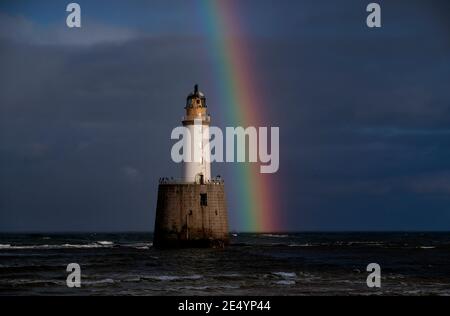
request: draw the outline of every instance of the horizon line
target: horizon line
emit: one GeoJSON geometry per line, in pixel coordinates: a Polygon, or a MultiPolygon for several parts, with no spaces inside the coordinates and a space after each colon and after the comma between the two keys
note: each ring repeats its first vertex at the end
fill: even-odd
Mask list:
{"type": "MultiPolygon", "coordinates": [[[[235,234],[288,234],[311,233],[450,233],[450,229],[446,230],[402,230],[397,230],[297,230],[275,231],[269,231],[265,232],[257,231],[230,231],[229,233],[230,235],[235,234]]],[[[123,231],[79,231],[75,230],[63,231],[27,231],[0,231],[0,234],[153,234],[153,231],[141,231],[137,230],[123,231]]]]}

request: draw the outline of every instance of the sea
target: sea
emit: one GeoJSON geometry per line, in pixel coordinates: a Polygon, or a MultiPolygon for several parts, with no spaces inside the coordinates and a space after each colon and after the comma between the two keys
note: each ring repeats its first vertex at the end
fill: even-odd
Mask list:
{"type": "Polygon", "coordinates": [[[21,295],[142,295],[147,296],[186,295],[190,296],[205,295],[257,296],[322,295],[450,295],[450,233],[425,233],[397,232],[393,233],[276,233],[270,234],[232,233],[230,246],[224,249],[183,249],[161,250],[152,247],[152,233],[95,234],[0,234],[0,295],[12,296],[21,295]],[[70,273],[65,270],[70,262],[79,264],[81,272],[81,287],[68,287],[66,280],[70,273]],[[368,287],[367,280],[369,273],[366,268],[371,262],[380,265],[381,287],[368,287]]]}

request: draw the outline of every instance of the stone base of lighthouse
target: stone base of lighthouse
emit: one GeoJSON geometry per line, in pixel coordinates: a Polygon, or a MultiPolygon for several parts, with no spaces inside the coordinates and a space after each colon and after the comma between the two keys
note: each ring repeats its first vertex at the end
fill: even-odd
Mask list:
{"type": "Polygon", "coordinates": [[[158,189],[158,195],[154,235],[154,246],[158,248],[187,247],[224,247],[229,243],[228,220],[225,198],[225,191],[223,182],[219,181],[214,181],[203,184],[191,183],[160,183],[158,189]]]}

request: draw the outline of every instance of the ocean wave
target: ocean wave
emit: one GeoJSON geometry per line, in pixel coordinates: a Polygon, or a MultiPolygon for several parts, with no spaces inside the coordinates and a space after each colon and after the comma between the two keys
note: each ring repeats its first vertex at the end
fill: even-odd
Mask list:
{"type": "Polygon", "coordinates": [[[352,241],[348,242],[342,241],[334,241],[336,242],[315,243],[291,243],[287,245],[290,247],[320,247],[347,246],[368,246],[379,247],[384,246],[384,243],[380,242],[364,241],[352,241]]]}
{"type": "Polygon", "coordinates": [[[242,278],[243,276],[242,274],[236,273],[225,273],[223,274],[218,274],[213,276],[213,277],[218,278],[242,278]]]}
{"type": "Polygon", "coordinates": [[[125,282],[131,282],[133,283],[142,281],[142,278],[138,276],[129,276],[131,277],[127,277],[120,281],[125,282]]]}
{"type": "Polygon", "coordinates": [[[337,244],[352,246],[353,245],[361,245],[378,246],[383,246],[384,244],[383,242],[375,241],[351,241],[349,242],[337,242],[337,244]]]}
{"type": "Polygon", "coordinates": [[[278,276],[282,278],[289,279],[296,278],[297,276],[298,275],[294,272],[272,272],[272,274],[278,276]]]}
{"type": "Polygon", "coordinates": [[[82,244],[71,244],[67,243],[63,244],[48,244],[26,245],[18,245],[4,244],[0,244],[0,249],[24,250],[33,249],[47,249],[51,250],[64,249],[79,249],[102,248],[108,248],[119,247],[132,248],[142,250],[146,250],[150,249],[154,244],[150,242],[146,243],[116,244],[111,241],[95,241],[97,242],[82,244]]]}
{"type": "Polygon", "coordinates": [[[285,238],[289,237],[289,235],[283,234],[262,234],[260,235],[265,237],[280,238],[285,238]]]}
{"type": "Polygon", "coordinates": [[[66,283],[65,281],[57,280],[53,280],[47,279],[49,280],[44,279],[40,280],[32,279],[17,279],[13,280],[6,280],[5,282],[15,286],[28,285],[44,285],[42,286],[49,285],[65,285],[66,283]]]}
{"type": "Polygon", "coordinates": [[[308,243],[300,244],[296,243],[292,243],[287,245],[290,247],[311,247],[315,246],[315,245],[308,243]]]}
{"type": "Polygon", "coordinates": [[[116,283],[121,281],[117,281],[110,278],[106,278],[106,279],[97,280],[89,281],[81,281],[81,285],[107,285],[116,283]]]}
{"type": "Polygon", "coordinates": [[[153,245],[153,243],[151,242],[146,243],[142,242],[140,243],[136,243],[128,244],[118,245],[121,247],[127,247],[142,250],[146,250],[150,249],[153,245]]]}
{"type": "Polygon", "coordinates": [[[238,285],[208,285],[198,286],[194,286],[188,285],[190,286],[183,286],[171,288],[174,290],[206,290],[225,289],[238,289],[241,287],[238,285]]]}
{"type": "Polygon", "coordinates": [[[294,285],[297,283],[293,280],[279,280],[281,281],[276,281],[275,284],[282,285],[294,285]]]}
{"type": "Polygon", "coordinates": [[[92,243],[90,244],[67,244],[53,245],[49,244],[33,245],[2,245],[1,244],[0,249],[16,249],[20,250],[35,249],[50,249],[48,250],[57,249],[76,249],[97,248],[108,248],[113,246],[111,245],[104,245],[96,243],[92,243]]]}
{"type": "Polygon", "coordinates": [[[56,245],[56,247],[69,248],[88,248],[86,249],[93,248],[110,248],[114,245],[109,244],[93,243],[89,244],[70,244],[56,245]]]}
{"type": "Polygon", "coordinates": [[[159,281],[169,281],[188,280],[197,280],[203,278],[203,277],[204,276],[195,274],[193,275],[181,276],[169,275],[165,275],[145,276],[141,276],[142,279],[151,279],[159,281]]]}
{"type": "Polygon", "coordinates": [[[97,241],[97,243],[103,246],[110,246],[114,244],[114,242],[110,241],[97,241]]]}

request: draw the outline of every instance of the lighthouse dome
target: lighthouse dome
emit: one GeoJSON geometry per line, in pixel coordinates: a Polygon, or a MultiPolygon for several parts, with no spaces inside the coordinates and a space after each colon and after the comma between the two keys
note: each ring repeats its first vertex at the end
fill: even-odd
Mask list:
{"type": "Polygon", "coordinates": [[[197,83],[194,87],[194,91],[189,94],[188,98],[197,97],[204,97],[205,95],[200,90],[199,92],[198,85],[197,83]]]}
{"type": "Polygon", "coordinates": [[[206,109],[206,98],[204,94],[200,91],[199,90],[197,83],[194,87],[194,91],[189,94],[187,98],[187,101],[186,106],[189,107],[205,107],[206,109]]]}

